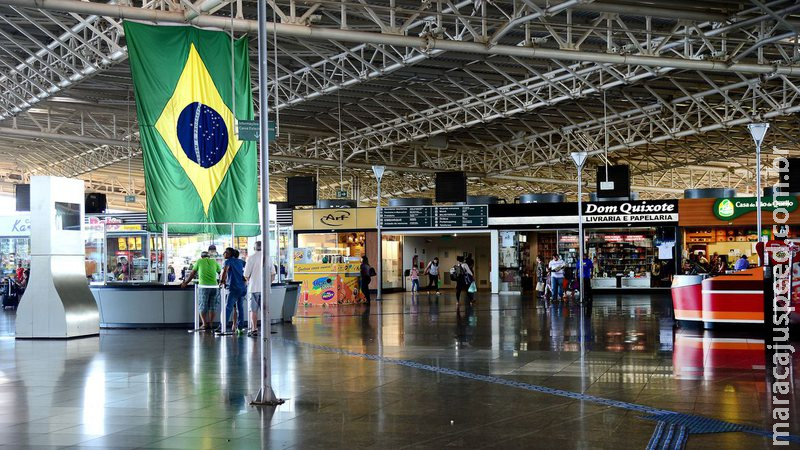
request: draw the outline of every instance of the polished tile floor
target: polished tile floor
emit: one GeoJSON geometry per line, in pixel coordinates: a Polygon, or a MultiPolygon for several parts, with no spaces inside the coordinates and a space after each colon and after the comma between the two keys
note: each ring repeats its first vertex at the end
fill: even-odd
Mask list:
{"type": "MultiPolygon", "coordinates": [[[[657,410],[715,418],[764,430],[772,427],[763,339],[754,334],[674,330],[667,295],[598,296],[591,311],[568,305],[546,305],[518,296],[479,296],[475,309],[457,309],[451,293],[437,297],[391,294],[368,309],[362,306],[300,310],[293,324],[274,325],[272,371],[275,392],[287,402],[277,408],[251,407],[248,399],[259,390],[260,375],[258,339],[243,337],[220,337],[177,330],[105,330],[97,337],[64,341],[14,340],[14,311],[0,312],[0,449],[84,448],[239,449],[431,448],[568,449],[646,449],[658,422],[641,418],[657,410]]],[[[752,433],[690,434],[686,449],[772,449],[771,440],[752,433]]],[[[800,436],[800,395],[792,398],[792,433],[800,436]]],[[[799,358],[794,359],[793,385],[800,388],[799,358]]]]}

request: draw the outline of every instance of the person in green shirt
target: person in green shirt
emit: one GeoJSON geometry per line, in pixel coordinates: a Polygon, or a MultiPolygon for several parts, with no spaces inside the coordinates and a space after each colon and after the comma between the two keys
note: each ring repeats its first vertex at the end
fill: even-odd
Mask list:
{"type": "Polygon", "coordinates": [[[201,329],[207,330],[211,329],[215,317],[215,313],[219,307],[220,300],[217,276],[221,271],[221,267],[216,260],[209,257],[209,252],[205,251],[201,253],[201,258],[195,262],[189,275],[181,284],[184,289],[197,275],[199,282],[199,307],[201,323],[201,329]]]}

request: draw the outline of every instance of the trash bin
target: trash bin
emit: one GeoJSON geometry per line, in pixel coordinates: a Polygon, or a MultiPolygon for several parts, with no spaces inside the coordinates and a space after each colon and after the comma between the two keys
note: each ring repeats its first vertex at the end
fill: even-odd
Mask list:
{"type": "Polygon", "coordinates": [[[282,320],[286,322],[291,322],[294,315],[295,315],[299,299],[301,282],[288,281],[286,282],[282,313],[282,320]]]}

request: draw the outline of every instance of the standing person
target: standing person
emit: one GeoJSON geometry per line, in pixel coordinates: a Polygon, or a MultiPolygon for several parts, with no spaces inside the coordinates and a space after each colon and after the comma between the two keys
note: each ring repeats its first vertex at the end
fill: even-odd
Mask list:
{"type": "Polygon", "coordinates": [[[564,293],[563,290],[564,268],[565,264],[557,253],[554,253],[548,267],[550,271],[551,280],[552,299],[556,301],[560,300],[564,293]]]}
{"type": "Polygon", "coordinates": [[[362,262],[360,268],[361,286],[361,290],[365,297],[367,305],[370,305],[371,300],[369,288],[369,285],[371,281],[371,273],[373,273],[373,268],[369,265],[369,261],[367,256],[362,256],[362,262]]]}
{"type": "Polygon", "coordinates": [[[439,288],[439,261],[438,257],[434,257],[432,261],[429,262],[425,270],[425,273],[428,274],[429,279],[429,283],[427,288],[429,296],[432,286],[436,291],[436,295],[440,295],[439,288]]]}
{"type": "Polygon", "coordinates": [[[542,260],[542,256],[536,256],[536,283],[537,298],[544,298],[546,286],[547,285],[546,278],[547,269],[542,260]]]}
{"type": "Polygon", "coordinates": [[[228,291],[226,306],[225,320],[231,323],[231,330],[237,333],[241,333],[244,327],[244,300],[246,293],[246,289],[244,275],[244,261],[238,258],[238,251],[228,246],[223,253],[224,260],[224,266],[220,280],[220,287],[225,287],[228,291]],[[236,322],[233,321],[234,306],[236,314],[236,322]]]}
{"type": "MultiPolygon", "coordinates": [[[[588,255],[584,254],[583,265],[583,270],[581,274],[578,263],[576,263],[576,274],[578,272],[583,281],[583,288],[585,292],[581,292],[581,298],[589,303],[593,302],[593,293],[591,285],[591,279],[594,267],[594,265],[591,259],[588,255]]],[[[578,289],[580,289],[580,284],[578,284],[578,289]]]]}
{"type": "MultiPolygon", "coordinates": [[[[262,269],[261,252],[262,244],[260,240],[255,243],[255,251],[247,259],[244,272],[244,276],[247,283],[250,296],[249,300],[250,320],[250,327],[248,331],[248,336],[258,336],[258,319],[261,307],[262,285],[262,269]]],[[[276,274],[273,267],[271,274],[270,284],[274,282],[276,274]]]]}
{"type": "Polygon", "coordinates": [[[15,274],[16,281],[21,284],[23,279],[24,273],[24,269],[22,263],[18,263],[15,274]]]}
{"type": "Polygon", "coordinates": [[[457,305],[460,305],[460,296],[462,291],[467,291],[467,296],[469,301],[472,302],[472,295],[468,291],[469,284],[467,284],[467,281],[474,281],[474,276],[469,266],[465,263],[464,256],[457,256],[457,262],[451,270],[451,277],[456,283],[456,293],[457,305]]]}
{"type": "Polygon", "coordinates": [[[743,254],[736,262],[735,265],[734,270],[739,271],[744,270],[749,268],[749,261],[746,255],[743,254]]]}
{"type": "Polygon", "coordinates": [[[219,306],[219,292],[217,282],[217,274],[221,272],[221,268],[215,260],[209,257],[209,253],[205,251],[201,253],[201,258],[195,262],[189,275],[181,284],[181,288],[185,288],[197,274],[199,281],[199,306],[201,325],[201,329],[206,330],[210,330],[215,317],[215,313],[219,306]]]}
{"type": "Polygon", "coordinates": [[[419,271],[416,265],[413,265],[410,271],[411,283],[412,283],[411,290],[412,293],[420,291],[419,290],[419,271]]]}

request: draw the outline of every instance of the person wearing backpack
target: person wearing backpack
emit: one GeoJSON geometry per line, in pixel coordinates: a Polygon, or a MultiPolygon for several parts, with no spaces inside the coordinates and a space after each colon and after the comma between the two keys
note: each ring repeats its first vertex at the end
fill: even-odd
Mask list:
{"type": "Polygon", "coordinates": [[[451,280],[456,281],[456,293],[457,305],[460,304],[461,291],[466,291],[468,299],[471,304],[473,297],[472,293],[468,292],[468,288],[474,280],[474,276],[468,265],[464,261],[464,256],[457,256],[457,262],[450,271],[451,280]]]}

